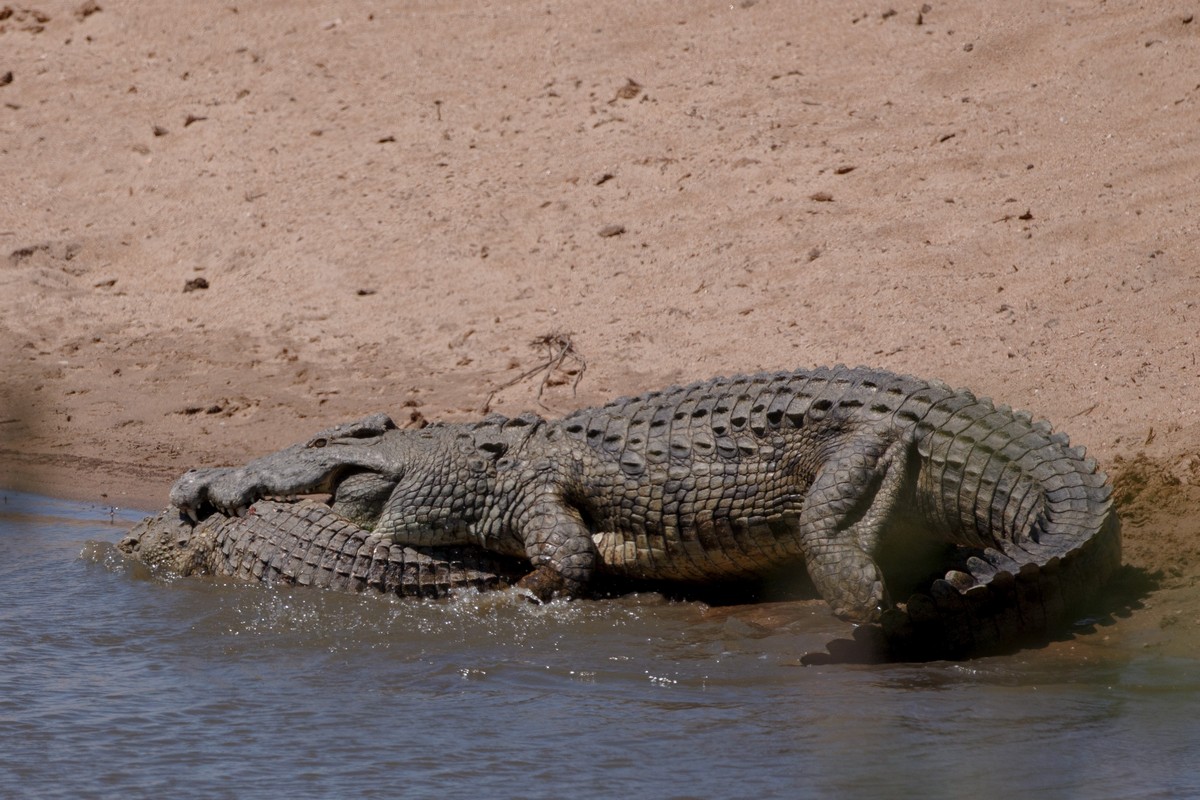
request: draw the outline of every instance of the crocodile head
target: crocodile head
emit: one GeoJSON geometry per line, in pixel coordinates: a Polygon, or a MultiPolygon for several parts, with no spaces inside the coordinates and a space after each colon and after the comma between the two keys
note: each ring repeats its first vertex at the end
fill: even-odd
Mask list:
{"type": "Polygon", "coordinates": [[[410,523],[408,516],[431,516],[413,509],[423,502],[447,512],[448,520],[422,520],[415,524],[444,525],[457,531],[467,524],[462,520],[479,509],[465,510],[465,502],[453,503],[449,499],[454,492],[477,499],[487,496],[506,453],[517,452],[543,421],[530,413],[512,419],[495,415],[473,424],[436,424],[421,428],[400,430],[385,414],[377,414],[321,432],[307,441],[262,457],[238,467],[191,470],[178,479],[170,491],[170,502],[196,522],[213,515],[242,516],[257,499],[290,499],[298,495],[325,495],[334,513],[362,529],[385,532],[410,523]]]}
{"type": "Polygon", "coordinates": [[[118,543],[118,549],[153,568],[185,576],[203,571],[205,554],[211,549],[204,544],[205,529],[196,525],[176,508],[169,508],[154,516],[147,517],[135,525],[118,543]]]}
{"type": "Polygon", "coordinates": [[[383,503],[403,474],[403,459],[397,457],[396,449],[402,442],[402,434],[385,414],[377,414],[323,431],[308,440],[250,462],[242,467],[190,470],[178,479],[170,491],[170,503],[196,522],[214,513],[238,517],[258,499],[313,494],[328,494],[335,511],[368,529],[378,516],[383,503]]]}

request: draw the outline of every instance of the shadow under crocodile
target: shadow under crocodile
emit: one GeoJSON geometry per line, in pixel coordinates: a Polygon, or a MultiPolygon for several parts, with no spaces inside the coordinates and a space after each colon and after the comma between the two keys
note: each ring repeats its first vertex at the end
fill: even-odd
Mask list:
{"type": "MultiPolygon", "coordinates": [[[[439,597],[461,589],[494,590],[513,585],[529,570],[528,562],[469,547],[421,549],[395,545],[345,522],[321,503],[260,501],[246,517],[226,517],[216,514],[196,523],[172,507],[137,524],[121,541],[118,548],[149,566],[180,575],[216,575],[257,582],[418,597],[439,597]]],[[[1084,580],[1092,558],[1102,558],[1103,540],[1047,570],[1045,566],[992,580],[986,592],[966,593],[939,591],[939,577],[965,557],[962,548],[897,537],[896,544],[880,553],[880,565],[895,603],[877,623],[854,625],[851,635],[828,642],[825,652],[806,653],[802,664],[861,663],[955,659],[1009,653],[1091,633],[1131,614],[1161,582],[1161,573],[1130,566],[1122,566],[1102,589],[1091,593],[1085,601],[1068,603],[1063,599],[1078,596],[1069,585],[1084,580]]],[[[802,561],[780,567],[758,580],[694,583],[631,580],[603,574],[592,595],[600,600],[637,592],[654,592],[673,600],[699,601],[715,607],[819,598],[802,561]]]]}

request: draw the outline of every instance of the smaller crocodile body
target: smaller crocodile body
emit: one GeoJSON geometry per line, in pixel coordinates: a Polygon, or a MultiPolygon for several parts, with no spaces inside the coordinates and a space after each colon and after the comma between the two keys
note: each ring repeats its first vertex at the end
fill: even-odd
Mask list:
{"type": "Polygon", "coordinates": [[[215,515],[195,524],[173,507],[141,521],[118,543],[119,550],[149,565],[179,575],[205,575],[278,585],[295,585],[354,592],[372,591],[404,597],[436,598],[461,590],[496,590],[516,581],[528,569],[518,570],[511,560],[474,548],[438,548],[423,552],[387,541],[344,520],[323,504],[310,501],[284,504],[263,499],[254,505],[253,512],[237,518],[215,515]]]}
{"type": "Polygon", "coordinates": [[[903,657],[955,656],[1000,649],[1062,628],[1076,609],[1096,596],[1120,564],[1120,528],[1104,472],[1046,423],[944,384],[872,369],[838,367],[722,378],[651,392],[549,421],[533,414],[401,431],[382,413],[340,426],[240,467],[191,470],[171,490],[171,504],[195,519],[237,515],[263,497],[328,492],[332,513],[389,543],[417,548],[462,546],[529,561],[533,570],[518,583],[541,597],[586,595],[616,579],[699,585],[758,578],[785,569],[805,569],[836,615],[884,635],[890,649],[903,657]]]}

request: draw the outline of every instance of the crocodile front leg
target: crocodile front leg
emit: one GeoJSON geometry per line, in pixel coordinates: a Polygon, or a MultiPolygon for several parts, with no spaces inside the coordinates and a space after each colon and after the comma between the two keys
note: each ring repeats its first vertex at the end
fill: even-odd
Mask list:
{"type": "Polygon", "coordinates": [[[594,541],[579,512],[564,499],[560,490],[550,485],[537,490],[523,512],[516,518],[516,525],[527,555],[534,569],[517,583],[518,587],[526,589],[543,601],[556,597],[578,597],[585,594],[593,579],[599,557],[594,541]]]}

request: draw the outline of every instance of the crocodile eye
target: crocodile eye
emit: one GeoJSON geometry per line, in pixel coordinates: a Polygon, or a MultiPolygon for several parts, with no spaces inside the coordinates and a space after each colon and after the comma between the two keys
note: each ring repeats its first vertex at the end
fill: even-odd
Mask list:
{"type": "Polygon", "coordinates": [[[308,443],[308,447],[315,448],[321,448],[325,447],[327,443],[327,439],[323,438],[315,438],[308,443]]]}

